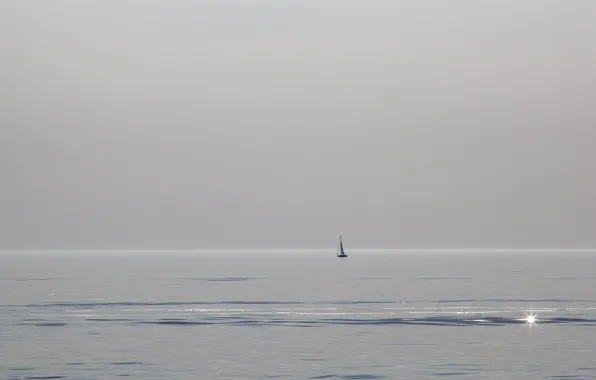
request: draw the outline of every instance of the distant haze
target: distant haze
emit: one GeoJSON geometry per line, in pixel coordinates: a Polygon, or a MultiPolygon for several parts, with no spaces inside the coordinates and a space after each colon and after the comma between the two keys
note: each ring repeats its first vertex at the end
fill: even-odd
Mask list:
{"type": "Polygon", "coordinates": [[[596,2],[585,0],[352,1],[348,0],[208,1],[157,0],[29,1],[0,1],[0,248],[70,249],[265,248],[334,248],[340,232],[350,248],[571,247],[596,247],[596,2]]]}

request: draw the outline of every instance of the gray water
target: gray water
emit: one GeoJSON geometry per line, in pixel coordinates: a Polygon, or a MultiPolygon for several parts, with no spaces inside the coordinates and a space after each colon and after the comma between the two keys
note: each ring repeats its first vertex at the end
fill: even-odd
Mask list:
{"type": "Polygon", "coordinates": [[[596,255],[466,254],[351,254],[348,259],[338,259],[329,254],[312,252],[291,254],[78,254],[0,254],[0,379],[106,379],[126,377],[133,379],[417,379],[445,378],[486,379],[596,379],[596,255]],[[530,312],[538,316],[535,324],[527,323],[526,316],[530,312]]]}

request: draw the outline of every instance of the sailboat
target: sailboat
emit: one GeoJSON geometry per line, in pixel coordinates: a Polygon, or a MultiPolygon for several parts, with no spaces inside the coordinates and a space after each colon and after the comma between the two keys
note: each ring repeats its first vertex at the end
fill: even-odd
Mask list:
{"type": "Polygon", "coordinates": [[[342,235],[340,235],[340,239],[337,253],[337,257],[342,258],[347,258],[348,256],[349,255],[345,254],[342,241],[342,235]]]}

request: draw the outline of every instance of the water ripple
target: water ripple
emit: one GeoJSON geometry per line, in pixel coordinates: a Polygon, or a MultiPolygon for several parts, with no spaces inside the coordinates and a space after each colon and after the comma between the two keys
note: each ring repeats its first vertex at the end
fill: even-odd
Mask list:
{"type": "MultiPolygon", "coordinates": [[[[498,326],[528,324],[526,320],[522,318],[490,317],[474,318],[434,316],[415,318],[380,318],[376,319],[358,318],[334,318],[300,319],[270,318],[265,319],[254,316],[250,318],[237,319],[229,318],[220,320],[212,319],[208,322],[203,320],[179,319],[141,320],[132,323],[145,324],[172,325],[185,326],[220,325],[240,326],[263,325],[282,325],[297,327],[312,327],[328,325],[356,325],[360,326],[371,325],[416,325],[439,326],[498,326]]],[[[573,324],[585,326],[596,326],[596,319],[586,318],[552,317],[548,318],[541,318],[537,323],[541,325],[548,324],[573,324]]]]}

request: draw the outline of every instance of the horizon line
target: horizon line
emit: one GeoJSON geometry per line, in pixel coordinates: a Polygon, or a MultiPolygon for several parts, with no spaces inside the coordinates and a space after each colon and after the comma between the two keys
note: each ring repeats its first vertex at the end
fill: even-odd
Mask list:
{"type": "MultiPolygon", "coordinates": [[[[337,248],[198,248],[176,249],[119,249],[115,248],[105,249],[35,249],[18,248],[16,249],[0,249],[0,254],[5,253],[211,253],[273,253],[277,252],[281,253],[300,252],[335,252],[337,248]]],[[[361,253],[465,253],[511,253],[515,252],[522,253],[596,253],[596,248],[355,248],[347,250],[348,252],[361,253]]]]}

